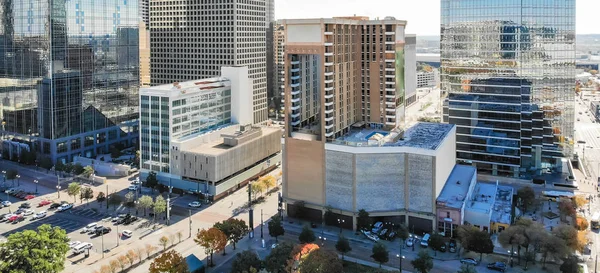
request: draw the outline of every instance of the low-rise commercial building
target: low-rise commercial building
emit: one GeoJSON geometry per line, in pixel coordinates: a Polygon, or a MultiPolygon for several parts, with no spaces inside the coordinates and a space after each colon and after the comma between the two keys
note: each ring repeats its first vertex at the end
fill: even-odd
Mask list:
{"type": "Polygon", "coordinates": [[[479,229],[490,233],[500,232],[506,229],[512,222],[512,205],[513,189],[508,186],[503,186],[498,184],[486,183],[477,183],[473,192],[466,202],[464,217],[464,224],[474,226],[479,229]]]}
{"type": "Polygon", "coordinates": [[[440,194],[437,198],[436,206],[437,210],[437,228],[438,232],[450,237],[454,236],[454,232],[458,226],[464,224],[464,212],[466,201],[471,195],[477,182],[477,173],[475,167],[464,165],[456,165],[447,180],[440,194]]]}

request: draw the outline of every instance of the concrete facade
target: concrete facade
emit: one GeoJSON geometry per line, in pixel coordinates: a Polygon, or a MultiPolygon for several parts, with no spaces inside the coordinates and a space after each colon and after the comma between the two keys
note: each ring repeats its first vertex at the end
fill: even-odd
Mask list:
{"type": "Polygon", "coordinates": [[[471,195],[477,182],[477,173],[475,167],[463,165],[455,165],[443,188],[441,193],[438,195],[436,203],[437,223],[437,231],[443,233],[447,236],[453,236],[454,232],[459,225],[463,225],[464,221],[464,212],[466,201],[471,195]]]}

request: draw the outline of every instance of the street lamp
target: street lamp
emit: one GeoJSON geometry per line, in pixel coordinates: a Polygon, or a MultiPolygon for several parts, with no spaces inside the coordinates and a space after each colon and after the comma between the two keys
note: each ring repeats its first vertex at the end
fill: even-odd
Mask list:
{"type": "Polygon", "coordinates": [[[36,187],[36,196],[38,193],[38,185],[39,181],[37,180],[32,181],[35,183],[36,187]]]}
{"type": "Polygon", "coordinates": [[[321,239],[322,245],[323,247],[324,245],[324,244],[327,239],[325,237],[319,236],[320,241],[321,239]]]}
{"type": "Polygon", "coordinates": [[[4,183],[6,183],[6,172],[4,169],[2,172],[4,180],[4,183]]]}
{"type": "Polygon", "coordinates": [[[18,184],[19,187],[20,185],[20,180],[19,180],[21,176],[17,174],[16,176],[18,184]]]}
{"type": "Polygon", "coordinates": [[[166,215],[167,217],[167,225],[171,224],[170,223],[170,200],[171,192],[173,188],[172,186],[168,186],[169,191],[167,201],[166,215]]]}
{"type": "Polygon", "coordinates": [[[61,186],[56,186],[58,198],[60,199],[60,192],[61,186]]]}
{"type": "Polygon", "coordinates": [[[398,254],[396,256],[399,260],[399,272],[401,273],[402,271],[402,259],[405,259],[405,256],[400,256],[402,255],[398,254]]]}
{"type": "Polygon", "coordinates": [[[339,227],[339,231],[340,230],[339,232],[341,235],[342,231],[342,224],[346,221],[343,219],[337,219],[339,227]]]}
{"type": "Polygon", "coordinates": [[[510,255],[510,259],[509,264],[510,262],[510,267],[513,267],[513,254],[517,254],[516,253],[515,251],[508,250],[508,252],[510,255]]]}

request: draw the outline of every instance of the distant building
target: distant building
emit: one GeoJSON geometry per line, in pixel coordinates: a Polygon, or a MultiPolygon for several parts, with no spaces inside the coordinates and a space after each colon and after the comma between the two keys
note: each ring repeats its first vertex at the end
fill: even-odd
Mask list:
{"type": "Polygon", "coordinates": [[[510,226],[512,222],[512,203],[513,191],[512,187],[488,183],[477,183],[471,195],[467,199],[464,214],[464,224],[473,226],[481,230],[492,233],[501,232],[510,226]]]}
{"type": "Polygon", "coordinates": [[[283,109],[285,103],[284,99],[285,81],[285,71],[284,48],[285,34],[284,27],[281,23],[281,21],[277,21],[275,25],[273,31],[274,47],[274,61],[275,65],[273,74],[271,75],[271,79],[276,90],[273,101],[276,111],[279,112],[283,109]]]}
{"type": "Polygon", "coordinates": [[[598,122],[599,119],[600,121],[600,101],[591,101],[590,104],[590,110],[592,114],[598,122]]]}
{"type": "Polygon", "coordinates": [[[405,78],[406,106],[410,105],[417,101],[417,90],[418,86],[417,81],[417,73],[416,50],[416,35],[412,34],[407,34],[405,38],[405,78]]]}
{"type": "Polygon", "coordinates": [[[181,190],[205,194],[218,198],[225,192],[241,185],[249,179],[261,174],[277,163],[281,144],[281,130],[267,127],[252,126],[252,107],[249,103],[252,95],[252,80],[248,74],[248,67],[222,67],[221,77],[213,78],[142,88],[140,93],[141,163],[141,177],[145,178],[151,170],[156,172],[160,183],[181,190]]]}
{"type": "Polygon", "coordinates": [[[425,71],[419,71],[416,76],[417,78],[417,88],[432,87],[436,87],[439,83],[439,74],[436,68],[433,70],[429,72],[425,71]]]}
{"type": "Polygon", "coordinates": [[[456,165],[452,171],[436,201],[437,219],[437,231],[443,233],[447,236],[453,237],[457,227],[464,224],[464,215],[466,200],[471,196],[477,181],[477,173],[475,168],[471,166],[460,165],[456,165]]]}

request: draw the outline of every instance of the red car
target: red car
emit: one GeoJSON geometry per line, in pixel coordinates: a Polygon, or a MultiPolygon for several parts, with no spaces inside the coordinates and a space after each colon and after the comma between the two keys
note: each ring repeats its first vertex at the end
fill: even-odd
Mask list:
{"type": "Polygon", "coordinates": [[[33,195],[28,195],[23,198],[26,200],[30,200],[35,198],[35,196],[33,195]]]}
{"type": "Polygon", "coordinates": [[[38,207],[41,207],[52,203],[52,201],[47,200],[43,200],[39,203],[38,207]]]}
{"type": "Polygon", "coordinates": [[[23,219],[23,216],[21,215],[14,215],[8,219],[8,222],[18,222],[23,219]]]}

